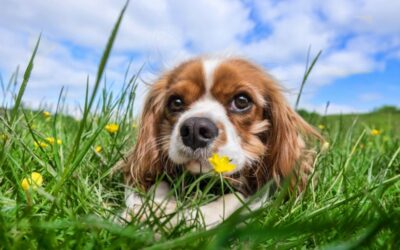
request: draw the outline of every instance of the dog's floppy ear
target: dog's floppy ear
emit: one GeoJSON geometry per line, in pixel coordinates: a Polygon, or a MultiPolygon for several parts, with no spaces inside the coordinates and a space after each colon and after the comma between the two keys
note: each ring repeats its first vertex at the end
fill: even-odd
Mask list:
{"type": "Polygon", "coordinates": [[[160,150],[157,140],[157,136],[159,132],[159,128],[160,120],[163,112],[166,78],[165,76],[152,85],[144,104],[139,126],[139,131],[135,147],[124,162],[122,167],[124,168],[126,184],[135,186],[146,189],[149,188],[152,183],[162,170],[162,166],[160,160],[160,150]]]}
{"type": "Polygon", "coordinates": [[[311,126],[291,108],[284,97],[280,88],[272,79],[268,84],[265,112],[266,118],[270,122],[270,127],[267,133],[267,152],[265,165],[269,166],[269,174],[279,186],[283,179],[290,177],[292,188],[303,189],[307,180],[307,176],[312,170],[313,163],[315,154],[313,150],[308,148],[306,143],[311,139],[323,139],[316,130],[311,126]]]}

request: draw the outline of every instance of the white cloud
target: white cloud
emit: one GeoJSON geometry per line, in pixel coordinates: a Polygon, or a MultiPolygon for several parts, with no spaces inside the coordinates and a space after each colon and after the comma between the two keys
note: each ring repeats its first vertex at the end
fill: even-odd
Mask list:
{"type": "Polygon", "coordinates": [[[310,111],[319,113],[320,114],[345,114],[358,113],[365,112],[368,110],[357,109],[351,106],[342,104],[331,103],[330,102],[328,108],[326,103],[324,104],[315,105],[307,104],[302,106],[302,108],[304,108],[310,111]]]}
{"type": "Polygon", "coordinates": [[[298,15],[280,19],[273,23],[272,34],[266,38],[244,46],[243,52],[257,60],[257,61],[262,63],[283,64],[301,60],[304,65],[304,60],[307,50],[310,45],[314,48],[320,49],[327,48],[333,35],[329,30],[325,30],[316,23],[311,17],[298,15]]]}
{"type": "MultiPolygon", "coordinates": [[[[24,68],[33,48],[35,40],[42,30],[43,36],[28,89],[27,98],[36,89],[41,89],[43,95],[47,96],[56,94],[63,85],[75,90],[79,85],[82,91],[70,91],[75,97],[82,99],[86,76],[89,75],[93,81],[99,59],[99,55],[104,47],[112,27],[125,1],[86,1],[82,2],[70,1],[55,2],[51,1],[33,0],[28,3],[24,1],[6,1],[1,4],[4,11],[0,17],[0,34],[2,38],[0,52],[0,67],[5,77],[9,77],[13,69],[21,63],[24,68]]],[[[108,67],[107,77],[117,81],[121,79],[130,59],[134,59],[133,64],[136,71],[143,64],[149,65],[144,71],[153,71],[152,66],[157,64],[169,66],[200,51],[205,52],[219,51],[226,48],[227,44],[237,47],[239,37],[249,32],[252,27],[252,21],[248,19],[248,11],[240,1],[216,1],[208,0],[189,3],[185,1],[131,1],[123,21],[108,67]],[[193,47],[197,51],[190,51],[187,47],[193,47]]]]}
{"type": "Polygon", "coordinates": [[[359,101],[368,102],[380,100],[384,97],[381,94],[373,92],[369,93],[363,93],[358,96],[359,101]]]}
{"type": "MultiPolygon", "coordinates": [[[[143,78],[146,81],[155,79],[160,69],[168,68],[187,57],[207,53],[242,55],[262,64],[294,94],[298,88],[304,71],[307,49],[311,44],[313,55],[320,49],[324,51],[309,79],[307,89],[312,93],[321,86],[343,77],[383,69],[385,58],[377,54],[387,54],[394,58],[400,58],[400,19],[397,12],[400,8],[400,1],[394,0],[377,1],[373,0],[332,0],[320,1],[316,0],[282,1],[262,0],[252,1],[226,0],[176,1],[171,0],[139,1],[131,1],[118,35],[113,53],[108,65],[107,78],[117,83],[122,79],[128,62],[133,58],[132,67],[136,71],[144,62],[146,66],[143,78]],[[260,36],[248,39],[260,25],[269,31],[260,36]]],[[[68,86],[71,97],[81,100],[87,74],[93,82],[100,54],[104,47],[110,32],[125,1],[92,0],[80,2],[69,0],[64,1],[32,0],[28,2],[20,0],[3,0],[0,18],[0,69],[6,79],[17,65],[26,65],[38,34],[43,31],[43,38],[28,89],[27,98],[36,99],[46,96],[48,101],[57,94],[62,85],[68,86]]],[[[140,91],[144,92],[145,87],[141,86],[140,91]]],[[[290,96],[291,102],[295,98],[290,96]]]]}
{"type": "Polygon", "coordinates": [[[350,50],[342,50],[330,54],[326,56],[320,61],[310,77],[313,82],[318,85],[329,83],[333,80],[338,78],[342,78],[350,75],[370,72],[378,67],[379,63],[375,61],[369,56],[359,52],[350,50]]]}
{"type": "Polygon", "coordinates": [[[250,10],[243,5],[240,1],[223,0],[219,1],[212,0],[198,1],[192,1],[180,0],[178,1],[169,1],[172,21],[184,35],[187,42],[198,51],[209,52],[225,50],[228,47],[236,47],[238,44],[238,38],[246,34],[253,28],[254,24],[249,18],[249,14],[250,10]]]}

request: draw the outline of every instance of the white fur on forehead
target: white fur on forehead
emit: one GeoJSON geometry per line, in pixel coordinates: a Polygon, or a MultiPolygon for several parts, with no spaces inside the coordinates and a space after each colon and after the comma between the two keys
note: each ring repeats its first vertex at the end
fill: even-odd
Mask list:
{"type": "Polygon", "coordinates": [[[206,94],[210,94],[209,93],[214,83],[214,74],[216,70],[223,60],[224,59],[218,58],[207,58],[202,60],[203,64],[204,78],[205,80],[206,94]]]}

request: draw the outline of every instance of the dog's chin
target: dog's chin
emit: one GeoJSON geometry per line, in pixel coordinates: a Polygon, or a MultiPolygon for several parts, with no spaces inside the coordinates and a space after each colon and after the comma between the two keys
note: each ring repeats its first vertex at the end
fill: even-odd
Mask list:
{"type": "Polygon", "coordinates": [[[208,160],[211,155],[209,149],[192,151],[191,149],[184,147],[176,147],[170,149],[173,149],[169,151],[169,157],[172,162],[176,164],[185,167],[183,168],[193,174],[200,174],[209,172],[213,169],[208,160]]]}
{"type": "Polygon", "coordinates": [[[190,173],[195,174],[207,173],[213,170],[212,166],[209,163],[205,161],[195,160],[191,160],[185,164],[185,169],[189,171],[190,173]]]}

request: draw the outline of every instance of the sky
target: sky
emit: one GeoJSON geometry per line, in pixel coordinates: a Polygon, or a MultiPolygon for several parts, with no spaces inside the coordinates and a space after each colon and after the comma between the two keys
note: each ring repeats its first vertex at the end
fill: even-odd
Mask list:
{"type": "MultiPolygon", "coordinates": [[[[162,73],[186,59],[199,55],[218,56],[240,56],[258,63],[286,89],[286,95],[292,106],[295,101],[305,69],[308,52],[312,58],[322,49],[322,54],[310,76],[299,106],[311,111],[323,112],[327,102],[330,102],[328,113],[368,112],[382,105],[400,105],[400,0],[394,0],[257,0],[253,1],[243,0],[145,0],[139,1],[131,0],[121,25],[106,71],[108,85],[117,93],[129,62],[134,73],[143,67],[140,77],[141,82],[151,83],[162,73]]],[[[125,0],[88,0],[84,1],[68,0],[59,1],[45,0],[0,0],[0,75],[6,83],[18,65],[23,70],[26,66],[40,32],[42,37],[31,78],[23,100],[25,104],[35,108],[44,103],[56,104],[60,89],[64,86],[67,91],[68,104],[75,107],[83,103],[87,75],[93,82],[101,55],[113,26],[124,4],[125,0]]],[[[136,108],[140,107],[148,86],[140,84],[136,108]]]]}

